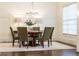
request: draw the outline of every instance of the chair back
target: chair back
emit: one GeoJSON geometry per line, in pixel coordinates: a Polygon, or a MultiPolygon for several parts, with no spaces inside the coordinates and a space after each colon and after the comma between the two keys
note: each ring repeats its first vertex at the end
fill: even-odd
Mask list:
{"type": "Polygon", "coordinates": [[[17,27],[19,40],[22,41],[27,41],[28,40],[28,36],[27,27],[17,27]]]}
{"type": "Polygon", "coordinates": [[[35,30],[39,31],[40,29],[40,27],[33,27],[33,30],[35,30]]]}
{"type": "Polygon", "coordinates": [[[51,32],[50,39],[52,39],[53,31],[54,31],[54,27],[51,27],[52,31],[51,32]]]}
{"type": "Polygon", "coordinates": [[[51,27],[45,27],[44,32],[42,39],[45,40],[49,40],[51,35],[52,29],[51,27]]]}
{"type": "Polygon", "coordinates": [[[11,34],[13,39],[15,39],[14,33],[12,27],[10,27],[11,34]]]}

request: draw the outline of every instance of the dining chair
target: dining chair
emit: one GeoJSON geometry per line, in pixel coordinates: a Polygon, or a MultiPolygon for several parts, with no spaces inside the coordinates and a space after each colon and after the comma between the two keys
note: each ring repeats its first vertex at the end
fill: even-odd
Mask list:
{"type": "Polygon", "coordinates": [[[27,47],[28,49],[29,42],[30,40],[31,42],[32,38],[28,36],[27,27],[17,27],[17,29],[19,40],[19,49],[22,45],[22,42],[27,42],[27,47]]]}
{"type": "MultiPolygon", "coordinates": [[[[33,30],[36,31],[40,31],[40,27],[33,27],[33,30]]],[[[37,37],[39,36],[39,33],[38,33],[33,36],[37,37]]]]}
{"type": "Polygon", "coordinates": [[[14,46],[15,40],[18,40],[19,42],[18,35],[16,32],[15,34],[12,28],[13,27],[10,27],[10,29],[13,41],[12,39],[12,46],[14,46]]]}
{"type": "Polygon", "coordinates": [[[51,27],[52,31],[51,30],[50,41],[51,46],[52,44],[52,37],[54,29],[54,27],[51,27]]]}
{"type": "Polygon", "coordinates": [[[48,41],[48,48],[49,46],[49,40],[51,35],[52,29],[51,27],[45,27],[43,35],[36,38],[36,40],[38,40],[41,44],[44,49],[44,41],[48,41]]]}
{"type": "Polygon", "coordinates": [[[40,27],[33,27],[33,30],[39,31],[40,29],[40,27]]]}

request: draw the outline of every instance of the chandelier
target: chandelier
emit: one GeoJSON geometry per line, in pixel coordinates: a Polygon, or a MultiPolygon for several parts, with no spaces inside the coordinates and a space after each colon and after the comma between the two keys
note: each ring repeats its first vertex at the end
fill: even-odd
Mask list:
{"type": "Polygon", "coordinates": [[[39,13],[34,11],[34,2],[32,2],[31,5],[31,10],[27,12],[26,13],[27,17],[29,14],[30,16],[39,15],[39,13]]]}

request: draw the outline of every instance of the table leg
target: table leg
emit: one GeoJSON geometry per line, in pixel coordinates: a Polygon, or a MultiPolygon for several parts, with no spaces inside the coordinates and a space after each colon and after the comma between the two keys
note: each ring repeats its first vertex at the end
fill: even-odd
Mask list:
{"type": "Polygon", "coordinates": [[[32,41],[32,46],[36,46],[36,43],[34,39],[32,41]]]}

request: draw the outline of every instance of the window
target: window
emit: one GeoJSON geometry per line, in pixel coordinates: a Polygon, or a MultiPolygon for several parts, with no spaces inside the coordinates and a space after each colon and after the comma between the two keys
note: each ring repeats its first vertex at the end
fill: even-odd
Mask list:
{"type": "Polygon", "coordinates": [[[63,29],[63,33],[70,34],[77,35],[77,4],[70,4],[72,5],[65,6],[63,9],[63,28],[62,26],[63,29]]]}

